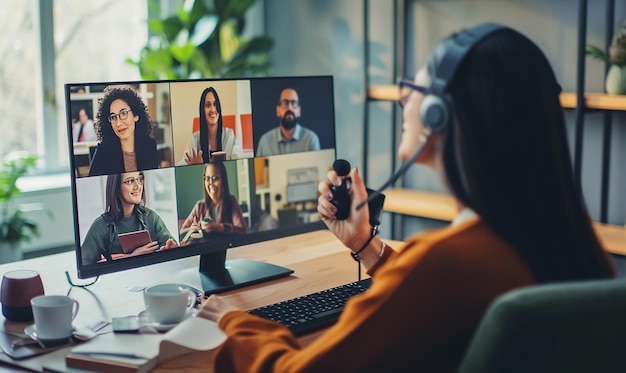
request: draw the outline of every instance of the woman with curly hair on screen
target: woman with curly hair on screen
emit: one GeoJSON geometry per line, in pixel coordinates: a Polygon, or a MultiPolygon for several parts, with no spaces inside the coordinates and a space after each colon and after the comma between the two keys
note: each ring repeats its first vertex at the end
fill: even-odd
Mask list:
{"type": "Polygon", "coordinates": [[[152,135],[152,127],[146,105],[138,94],[130,87],[110,86],[104,89],[104,95],[99,101],[99,107],[96,116],[96,132],[99,143],[93,156],[89,172],[89,176],[103,175],[158,168],[157,144],[152,135]]]}

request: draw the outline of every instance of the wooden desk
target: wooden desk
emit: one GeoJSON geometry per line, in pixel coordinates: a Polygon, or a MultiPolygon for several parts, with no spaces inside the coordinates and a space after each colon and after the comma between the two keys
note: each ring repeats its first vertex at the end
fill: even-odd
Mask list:
{"type": "MultiPolygon", "coordinates": [[[[232,249],[228,253],[229,259],[244,258],[268,262],[290,268],[296,271],[291,276],[224,293],[228,300],[242,309],[251,309],[357,280],[357,266],[348,253],[347,249],[327,230],[323,230],[232,249]]],[[[100,320],[110,321],[112,317],[125,316],[139,313],[144,309],[141,288],[146,285],[161,282],[182,282],[200,289],[200,281],[197,275],[199,256],[188,258],[102,276],[97,283],[87,289],[73,288],[69,294],[80,302],[80,310],[75,323],[87,325],[100,320]],[[162,274],[173,274],[167,278],[162,274]]],[[[46,294],[66,294],[69,288],[63,271],[68,270],[74,279],[76,275],[74,251],[1,265],[0,273],[18,269],[33,269],[39,271],[43,281],[46,294]]],[[[50,354],[28,359],[24,362],[34,367],[41,366],[48,359],[58,360],[53,364],[56,368],[60,360],[64,359],[64,351],[57,351],[50,354]]],[[[28,324],[4,321],[5,330],[21,332],[28,324]]],[[[176,361],[156,369],[158,371],[177,371],[181,363],[176,361]]],[[[320,332],[301,337],[300,342],[306,345],[318,336],[320,332]]],[[[202,360],[210,361],[210,357],[202,356],[202,360]]],[[[401,243],[393,242],[395,246],[401,243]]]]}
{"type": "MultiPolygon", "coordinates": [[[[456,216],[457,210],[455,201],[450,195],[442,193],[425,192],[416,190],[406,189],[390,189],[385,192],[385,200],[384,211],[388,212],[439,220],[446,221],[450,221],[456,216]]],[[[626,255],[626,227],[600,223],[594,223],[594,227],[602,243],[607,251],[613,254],[622,255],[626,255]]]]}

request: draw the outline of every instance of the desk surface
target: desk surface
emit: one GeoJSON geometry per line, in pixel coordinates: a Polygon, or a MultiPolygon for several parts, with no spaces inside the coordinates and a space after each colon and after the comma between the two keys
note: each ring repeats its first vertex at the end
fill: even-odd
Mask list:
{"type": "MultiPolygon", "coordinates": [[[[242,309],[251,309],[357,280],[357,265],[348,254],[347,250],[329,231],[323,230],[232,249],[228,253],[228,259],[243,258],[263,261],[291,268],[295,271],[291,276],[224,293],[228,300],[242,309]]],[[[101,276],[97,283],[87,289],[73,288],[69,294],[80,302],[80,310],[75,323],[87,325],[103,320],[110,321],[112,317],[126,316],[139,313],[144,309],[141,291],[134,290],[153,283],[164,282],[182,282],[200,289],[200,280],[198,274],[198,256],[101,276]],[[164,272],[172,275],[163,278],[164,272]]],[[[33,269],[39,271],[43,281],[46,294],[66,294],[69,288],[63,271],[68,270],[75,279],[76,271],[75,260],[73,251],[44,257],[0,265],[0,273],[16,269],[33,269]]],[[[4,321],[5,330],[20,332],[29,324],[4,321]]],[[[307,344],[320,334],[314,333],[300,338],[300,343],[307,344]]],[[[42,363],[45,356],[28,359],[34,366],[42,363]]],[[[156,371],[175,371],[173,366],[164,366],[156,371]]]]}
{"type": "MultiPolygon", "coordinates": [[[[228,259],[244,258],[272,263],[293,269],[294,273],[290,276],[232,291],[223,294],[229,301],[242,309],[250,309],[281,301],[357,280],[357,267],[344,246],[328,231],[323,230],[232,249],[228,253],[228,259]]],[[[200,289],[198,266],[199,256],[188,258],[101,276],[97,283],[87,289],[73,288],[69,294],[80,302],[80,310],[75,323],[79,325],[89,325],[101,320],[108,321],[115,317],[137,314],[144,309],[141,289],[148,284],[163,282],[182,282],[200,289]]],[[[67,269],[75,278],[76,270],[74,252],[67,252],[38,258],[0,265],[0,273],[18,269],[35,269],[41,274],[46,294],[66,294],[69,289],[64,273],[67,269]]],[[[595,224],[601,238],[609,251],[626,254],[626,234],[623,227],[595,224]]],[[[48,359],[64,360],[63,350],[48,355],[27,359],[32,368],[40,366],[48,359]]],[[[177,360],[155,369],[160,372],[176,372],[186,363],[177,360]]],[[[28,323],[15,323],[4,320],[3,326],[6,330],[21,332],[28,323]]],[[[206,363],[200,371],[205,371],[212,358],[205,354],[201,356],[194,356],[194,367],[206,363]]],[[[319,332],[299,338],[302,344],[306,345],[319,336],[319,332]]],[[[392,246],[399,247],[401,242],[391,241],[392,246]]],[[[60,366],[57,360],[54,366],[60,366]]]]}

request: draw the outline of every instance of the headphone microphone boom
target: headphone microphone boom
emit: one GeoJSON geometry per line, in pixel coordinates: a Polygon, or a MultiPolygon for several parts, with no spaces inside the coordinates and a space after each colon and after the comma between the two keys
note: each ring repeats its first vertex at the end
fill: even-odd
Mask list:
{"type": "Polygon", "coordinates": [[[415,151],[400,167],[379,189],[368,194],[368,198],[365,200],[359,203],[356,207],[357,210],[361,209],[365,204],[370,202],[374,199],[390,186],[394,184],[409,168],[422,153],[426,145],[431,132],[428,128],[425,128],[425,132],[420,137],[420,141],[415,151]]]}

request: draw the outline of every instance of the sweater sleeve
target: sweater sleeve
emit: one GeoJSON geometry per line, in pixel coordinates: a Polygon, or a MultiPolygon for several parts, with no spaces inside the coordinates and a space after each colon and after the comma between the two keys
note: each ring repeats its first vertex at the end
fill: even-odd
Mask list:
{"type": "Polygon", "coordinates": [[[92,224],[87,233],[81,247],[81,260],[83,265],[87,265],[94,264],[101,259],[101,250],[107,250],[110,244],[109,239],[109,233],[108,228],[102,217],[98,217],[92,224]]]}
{"type": "Polygon", "coordinates": [[[167,240],[171,238],[174,239],[167,227],[159,215],[153,210],[149,210],[149,220],[153,231],[155,235],[152,239],[158,241],[160,247],[166,244],[167,240]]]}
{"type": "Polygon", "coordinates": [[[466,236],[449,244],[445,237],[413,241],[400,252],[390,252],[384,264],[375,271],[376,276],[369,290],[350,299],[338,321],[311,344],[302,348],[295,337],[283,326],[243,312],[229,312],[220,319],[220,326],[229,337],[216,352],[215,371],[258,372],[266,371],[281,372],[319,372],[328,371],[347,372],[426,371],[450,372],[455,371],[474,330],[487,306],[496,296],[509,289],[534,282],[528,269],[506,244],[494,242],[493,237],[466,236]],[[463,247],[465,242],[478,243],[477,247],[463,247]]]}
{"type": "MultiPolygon", "coordinates": [[[[199,222],[203,219],[203,218],[200,212],[202,206],[204,206],[204,202],[202,200],[198,200],[200,201],[197,201],[189,215],[183,223],[180,228],[180,232],[184,229],[188,228],[193,224],[194,218],[199,222]]],[[[207,209],[203,209],[201,210],[205,210],[207,209]]]]}

